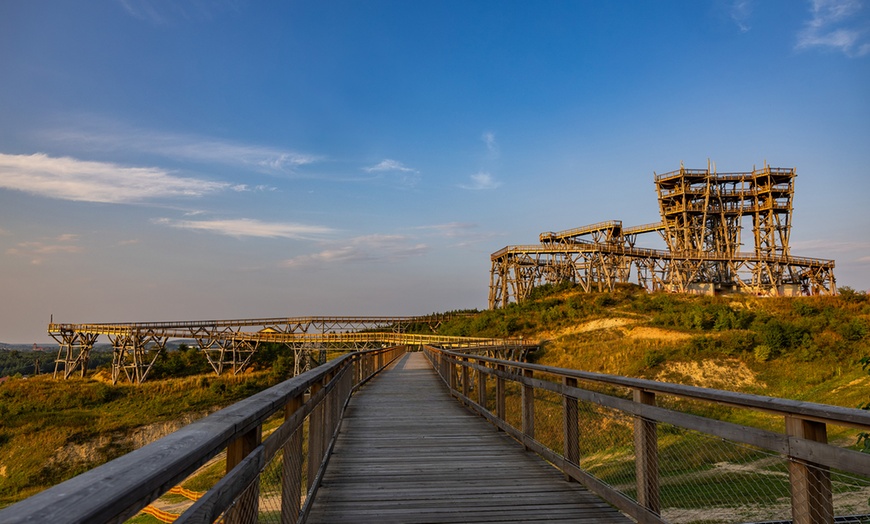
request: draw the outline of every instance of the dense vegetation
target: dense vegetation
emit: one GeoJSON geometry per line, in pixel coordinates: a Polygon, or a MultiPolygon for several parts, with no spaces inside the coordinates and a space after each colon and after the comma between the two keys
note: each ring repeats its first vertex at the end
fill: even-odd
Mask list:
{"type": "MultiPolygon", "coordinates": [[[[8,350],[0,350],[0,377],[11,376],[28,376],[36,374],[49,374],[54,372],[57,355],[57,351],[8,350]]],[[[95,369],[112,361],[112,351],[99,351],[95,350],[90,353],[88,368],[95,369]]]]}
{"type": "MultiPolygon", "coordinates": [[[[870,405],[868,366],[870,354],[870,298],[845,287],[838,297],[764,298],[737,295],[713,297],[649,294],[635,286],[623,286],[611,293],[585,293],[570,285],[536,287],[530,300],[493,311],[461,311],[438,328],[438,333],[459,336],[518,337],[541,342],[541,349],[529,357],[540,363],[606,373],[636,376],[855,407],[870,405]]],[[[201,351],[184,346],[160,353],[145,385],[108,384],[106,367],[84,379],[53,381],[49,377],[13,378],[0,386],[0,507],[142,445],[148,440],[286,378],[292,370],[292,358],[281,345],[262,345],[255,356],[254,371],[238,376],[215,377],[201,351]]],[[[19,351],[15,358],[33,365],[31,355],[19,351]]],[[[432,333],[428,325],[413,326],[412,332],[432,333]]]]}

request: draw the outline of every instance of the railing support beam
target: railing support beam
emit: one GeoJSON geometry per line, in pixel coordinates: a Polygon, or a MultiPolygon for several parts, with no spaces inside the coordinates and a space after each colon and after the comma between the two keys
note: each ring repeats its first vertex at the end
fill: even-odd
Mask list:
{"type": "MultiPolygon", "coordinates": [[[[580,457],[579,450],[579,430],[578,407],[578,400],[570,396],[566,392],[563,396],[563,457],[570,463],[579,466],[580,457]]],[[[567,377],[563,377],[563,385],[567,388],[576,388],[578,383],[577,378],[567,377]]],[[[566,471],[564,474],[566,480],[572,480],[571,476],[566,471]]]]}
{"type": "MultiPolygon", "coordinates": [[[[522,421],[524,440],[523,444],[526,449],[530,449],[528,445],[528,440],[534,440],[535,434],[535,421],[534,398],[534,387],[529,384],[523,383],[522,390],[522,421]]],[[[524,378],[533,378],[533,371],[530,369],[523,369],[522,373],[524,378]]]]}
{"type": "MultiPolygon", "coordinates": [[[[303,455],[302,440],[303,435],[302,426],[293,433],[283,448],[281,507],[281,524],[293,524],[297,522],[301,507],[302,485],[302,459],[303,455]]],[[[304,396],[299,396],[290,400],[285,406],[285,421],[304,405],[304,396]]]]}
{"type": "MultiPolygon", "coordinates": [[[[793,459],[788,462],[791,491],[792,514],[794,524],[828,524],[833,523],[833,513],[832,490],[829,467],[793,459]]],[[[786,416],[786,430],[789,436],[827,444],[826,426],[824,423],[807,420],[792,416],[786,416]]]]}
{"type": "MultiPolygon", "coordinates": [[[[636,458],[637,497],[638,503],[655,514],[660,516],[661,508],[659,489],[657,439],[657,427],[655,422],[638,416],[634,423],[634,439],[636,458]]],[[[641,389],[633,389],[633,402],[648,405],[655,405],[655,394],[641,389]]]]}
{"type": "MultiPolygon", "coordinates": [[[[228,510],[225,521],[228,524],[253,524],[257,522],[259,503],[259,476],[251,484],[239,497],[237,503],[228,510]]],[[[228,444],[226,455],[226,472],[228,473],[244,459],[261,443],[261,426],[258,426],[228,444]]]]}

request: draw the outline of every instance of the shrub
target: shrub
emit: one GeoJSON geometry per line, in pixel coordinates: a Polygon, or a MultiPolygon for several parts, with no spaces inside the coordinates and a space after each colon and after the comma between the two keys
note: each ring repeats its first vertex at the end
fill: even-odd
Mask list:
{"type": "Polygon", "coordinates": [[[755,359],[759,362],[765,362],[769,360],[773,357],[773,351],[770,346],[762,344],[755,347],[754,351],[753,351],[755,359]]]}
{"type": "Polygon", "coordinates": [[[666,360],[665,356],[662,352],[655,350],[647,350],[644,355],[643,359],[643,363],[644,367],[648,369],[653,368],[661,364],[666,360]]]}

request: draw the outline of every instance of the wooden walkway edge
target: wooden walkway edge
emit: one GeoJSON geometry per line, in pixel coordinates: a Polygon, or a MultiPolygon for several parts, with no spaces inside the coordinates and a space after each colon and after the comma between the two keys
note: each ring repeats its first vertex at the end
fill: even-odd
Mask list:
{"type": "Polygon", "coordinates": [[[629,519],[578,484],[565,481],[560,472],[485,421],[466,410],[451,397],[422,353],[409,353],[363,388],[351,400],[331,459],[307,521],[311,524],[365,523],[554,522],[591,523],[631,523],[629,519]]]}

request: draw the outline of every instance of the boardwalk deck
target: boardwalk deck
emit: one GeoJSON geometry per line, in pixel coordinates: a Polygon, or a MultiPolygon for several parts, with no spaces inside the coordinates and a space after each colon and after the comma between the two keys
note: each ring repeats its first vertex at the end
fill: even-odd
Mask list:
{"type": "Polygon", "coordinates": [[[627,523],[631,521],[576,483],[566,482],[558,471],[480,418],[463,409],[447,392],[421,353],[411,353],[402,357],[390,370],[373,380],[351,400],[336,446],[307,523],[376,523],[521,522],[627,523]]]}

